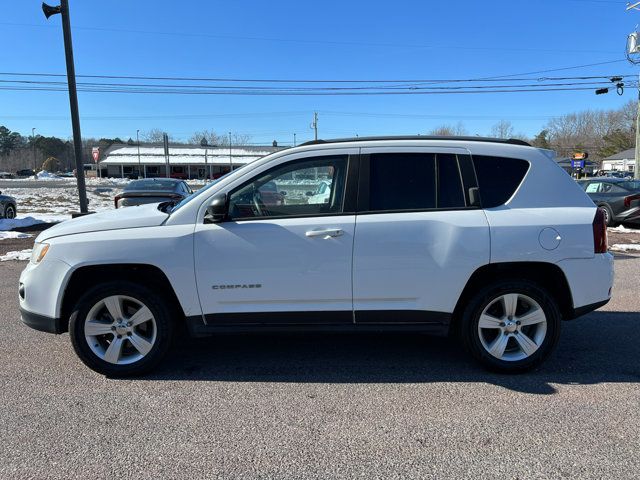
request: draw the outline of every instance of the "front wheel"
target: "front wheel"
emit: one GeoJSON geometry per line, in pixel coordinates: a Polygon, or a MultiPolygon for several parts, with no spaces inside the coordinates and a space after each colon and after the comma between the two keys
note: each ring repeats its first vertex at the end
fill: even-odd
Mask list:
{"type": "Polygon", "coordinates": [[[16,216],[16,210],[14,206],[12,205],[6,205],[4,213],[4,217],[7,219],[14,219],[16,216]]]}
{"type": "Polygon", "coordinates": [[[78,301],[70,318],[69,331],[72,344],[77,355],[87,366],[97,372],[108,376],[117,377],[140,375],[154,368],[166,353],[170,343],[172,332],[171,310],[162,298],[152,291],[140,285],[127,282],[109,282],[97,286],[89,291],[78,301]]]}
{"type": "Polygon", "coordinates": [[[468,304],[463,313],[461,329],[462,340],[469,353],[487,368],[498,371],[513,373],[528,370],[540,364],[551,354],[559,339],[561,316],[555,300],[547,291],[534,283],[526,281],[505,281],[487,287],[477,293],[468,304]]]}

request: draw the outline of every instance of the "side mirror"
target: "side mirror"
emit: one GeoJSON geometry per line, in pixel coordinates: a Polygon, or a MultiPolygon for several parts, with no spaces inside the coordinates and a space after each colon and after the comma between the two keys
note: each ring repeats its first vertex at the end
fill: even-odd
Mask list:
{"type": "Polygon", "coordinates": [[[313,196],[313,192],[307,191],[305,195],[308,196],[313,196]]]}
{"type": "Polygon", "coordinates": [[[480,199],[479,188],[477,187],[473,187],[468,189],[470,206],[476,207],[480,207],[481,205],[480,199]]]}
{"type": "Polygon", "coordinates": [[[286,196],[287,194],[287,192],[286,191],[282,191],[279,193],[283,196],[286,196]]]}
{"type": "Polygon", "coordinates": [[[227,212],[227,197],[226,193],[220,193],[222,194],[215,195],[212,200],[205,213],[204,220],[204,224],[218,223],[224,220],[226,216],[227,212]]]}

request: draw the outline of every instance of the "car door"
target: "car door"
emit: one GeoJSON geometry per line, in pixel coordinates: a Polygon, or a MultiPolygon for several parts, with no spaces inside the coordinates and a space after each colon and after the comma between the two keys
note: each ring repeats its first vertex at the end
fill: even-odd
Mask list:
{"type": "Polygon", "coordinates": [[[354,256],[353,286],[356,323],[446,323],[469,277],[480,266],[488,263],[490,252],[488,221],[479,206],[477,184],[469,152],[463,149],[449,148],[385,148],[362,148],[354,256]]]}
{"type": "Polygon", "coordinates": [[[290,159],[258,174],[227,192],[228,211],[227,220],[219,223],[197,225],[194,242],[196,274],[201,305],[207,324],[266,324],[349,323],[353,322],[351,273],[355,218],[355,202],[358,149],[339,149],[292,155],[290,159]],[[330,181],[331,192],[326,202],[308,202],[308,192],[313,192],[322,181],[330,181]],[[272,191],[275,185],[278,193],[276,197],[272,191]]]}

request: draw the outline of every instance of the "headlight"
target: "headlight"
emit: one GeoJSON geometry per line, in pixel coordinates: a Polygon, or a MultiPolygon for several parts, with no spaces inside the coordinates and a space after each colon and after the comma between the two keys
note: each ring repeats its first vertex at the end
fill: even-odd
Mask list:
{"type": "Polygon", "coordinates": [[[49,244],[45,243],[35,243],[32,252],[30,260],[32,264],[39,264],[43,259],[47,253],[49,249],[49,244]]]}

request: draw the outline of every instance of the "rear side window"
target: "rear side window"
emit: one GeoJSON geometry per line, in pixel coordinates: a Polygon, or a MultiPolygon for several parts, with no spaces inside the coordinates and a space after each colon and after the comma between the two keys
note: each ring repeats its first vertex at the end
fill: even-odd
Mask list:
{"type": "Polygon", "coordinates": [[[436,193],[435,184],[436,174],[434,154],[412,153],[392,153],[390,154],[372,154],[370,158],[370,187],[369,210],[374,211],[431,209],[436,208],[436,193]]]}
{"type": "Polygon", "coordinates": [[[519,186],[528,170],[529,166],[528,162],[520,159],[474,155],[473,159],[479,186],[481,199],[483,208],[489,208],[502,205],[509,200],[519,186]]]}

